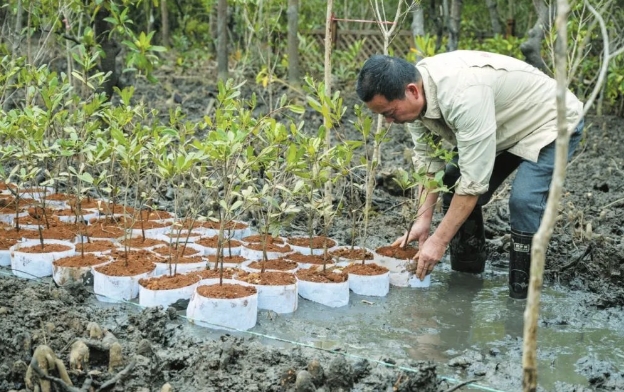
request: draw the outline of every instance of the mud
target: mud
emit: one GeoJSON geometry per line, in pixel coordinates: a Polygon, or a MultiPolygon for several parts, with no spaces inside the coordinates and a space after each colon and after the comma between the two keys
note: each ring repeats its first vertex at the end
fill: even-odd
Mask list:
{"type": "MultiPolygon", "coordinates": [[[[26,281],[0,274],[0,391],[24,390],[24,378],[36,348],[46,344],[69,370],[69,376],[76,389],[90,379],[96,389],[113,379],[119,380],[106,390],[127,391],[302,391],[444,391],[464,380],[477,379],[463,390],[518,391],[521,387],[522,314],[525,303],[507,298],[508,219],[507,200],[509,185],[505,184],[483,210],[486,224],[488,260],[484,274],[475,276],[451,272],[447,258],[433,271],[431,288],[424,290],[392,288],[387,298],[352,296],[348,307],[332,309],[301,299],[298,311],[286,316],[261,311],[258,325],[248,333],[224,333],[190,325],[177,308],[141,310],[134,304],[112,305],[99,303],[86,288],[78,286],[57,288],[51,280],[26,281]],[[82,369],[70,369],[70,353],[77,340],[83,341],[91,352],[82,369]]],[[[624,391],[624,349],[620,348],[624,339],[624,261],[622,239],[624,232],[624,128],[621,118],[587,117],[587,134],[570,164],[557,226],[548,251],[542,311],[539,326],[539,371],[540,391],[624,391]]],[[[382,150],[384,160],[373,202],[372,232],[363,245],[370,249],[392,243],[408,225],[400,215],[402,197],[388,174],[392,168],[409,165],[410,137],[399,127],[394,126],[382,150]]],[[[201,117],[215,87],[193,80],[164,75],[183,97],[182,108],[191,120],[201,117]]],[[[166,115],[167,110],[164,93],[156,85],[140,85],[139,95],[166,115]]],[[[336,220],[329,235],[340,244],[351,245],[351,221],[345,217],[336,220]]],[[[296,220],[284,235],[305,235],[305,222],[296,220]]],[[[357,138],[346,117],[337,133],[346,138],[357,138]]],[[[320,123],[320,119],[307,111],[303,119],[313,131],[320,123]]],[[[348,106],[354,103],[352,90],[346,89],[348,106]]],[[[160,207],[167,210],[167,200],[160,200],[160,207]]],[[[441,217],[441,211],[435,212],[436,223],[441,217]]]]}

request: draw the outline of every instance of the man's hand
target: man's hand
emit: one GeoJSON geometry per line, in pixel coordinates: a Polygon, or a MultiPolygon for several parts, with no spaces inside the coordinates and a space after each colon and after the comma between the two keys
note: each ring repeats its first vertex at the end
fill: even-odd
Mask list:
{"type": "Polygon", "coordinates": [[[419,219],[418,221],[414,222],[409,233],[406,233],[402,236],[397,239],[391,246],[396,247],[402,247],[406,242],[409,243],[413,241],[418,241],[420,247],[427,239],[429,235],[430,227],[430,222],[425,222],[419,219]]]}
{"type": "Polygon", "coordinates": [[[443,256],[446,250],[448,244],[438,238],[434,235],[428,238],[419,248],[419,252],[416,256],[415,260],[417,263],[416,275],[421,282],[427,275],[431,273],[435,266],[443,256]]]}

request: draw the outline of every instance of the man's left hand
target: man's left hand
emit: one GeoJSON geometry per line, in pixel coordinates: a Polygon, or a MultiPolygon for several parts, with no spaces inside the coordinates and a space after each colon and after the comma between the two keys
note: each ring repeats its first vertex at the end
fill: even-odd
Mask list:
{"type": "Polygon", "coordinates": [[[421,281],[433,270],[435,266],[443,256],[446,250],[447,244],[437,238],[434,234],[428,238],[420,248],[418,255],[416,275],[421,281]]]}

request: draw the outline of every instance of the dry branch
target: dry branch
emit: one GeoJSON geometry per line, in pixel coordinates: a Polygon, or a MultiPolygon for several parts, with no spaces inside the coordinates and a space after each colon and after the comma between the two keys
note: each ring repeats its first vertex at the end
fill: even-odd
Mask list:
{"type": "Polygon", "coordinates": [[[122,380],[127,377],[134,368],[136,366],[136,362],[134,358],[128,365],[115,376],[100,386],[97,391],[101,391],[112,387],[118,382],[122,380]]]}

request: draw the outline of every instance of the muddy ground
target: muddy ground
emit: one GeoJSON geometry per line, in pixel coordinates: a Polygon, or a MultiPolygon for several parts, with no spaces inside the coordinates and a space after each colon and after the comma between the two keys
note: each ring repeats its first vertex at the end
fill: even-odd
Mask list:
{"type": "MultiPolygon", "coordinates": [[[[141,310],[131,305],[105,305],[97,303],[87,287],[58,288],[49,280],[25,282],[9,276],[3,269],[0,279],[0,391],[23,390],[26,370],[36,347],[46,343],[68,368],[70,347],[80,337],[92,348],[87,370],[69,372],[74,385],[79,386],[90,379],[96,389],[122,371],[117,383],[102,390],[132,391],[195,391],[445,391],[457,384],[440,377],[451,367],[460,369],[457,379],[476,379],[496,390],[519,390],[521,371],[521,343],[517,336],[506,339],[500,351],[477,346],[470,350],[458,349],[445,364],[434,357],[419,361],[394,358],[390,346],[380,363],[347,355],[341,350],[321,350],[289,344],[276,344],[253,335],[210,332],[199,334],[172,308],[164,310],[141,310]],[[122,358],[111,357],[109,350],[115,341],[121,345],[122,358]],[[98,334],[93,322],[103,329],[102,338],[98,334]]],[[[588,117],[586,135],[569,168],[557,227],[548,252],[545,283],[578,296],[578,319],[605,310],[621,321],[624,301],[622,236],[624,228],[624,128],[622,118],[588,117]]],[[[386,174],[381,174],[375,194],[375,215],[372,222],[374,229],[366,244],[370,248],[388,244],[403,232],[399,206],[402,200],[386,174]]],[[[508,255],[507,186],[503,186],[492,202],[485,207],[490,267],[505,271],[508,255]]],[[[553,388],[559,391],[624,390],[624,376],[620,364],[602,361],[588,355],[578,362],[577,372],[588,380],[575,386],[563,380],[553,388]]],[[[171,74],[161,74],[161,80],[173,86],[182,98],[182,107],[190,119],[202,117],[215,88],[198,78],[171,74]]],[[[382,173],[388,173],[393,167],[407,165],[411,140],[399,126],[394,126],[384,147],[382,173]]],[[[154,85],[139,85],[138,94],[164,113],[171,102],[169,93],[154,85]]],[[[350,221],[340,217],[333,226],[331,236],[348,245],[350,221]]],[[[356,137],[347,117],[338,132],[349,138],[356,137]]],[[[305,117],[306,125],[315,131],[321,120],[309,112],[305,117]]],[[[355,102],[352,86],[345,85],[343,94],[350,108],[355,102]]],[[[541,320],[540,329],[556,325],[558,320],[541,320]]],[[[296,232],[303,227],[296,221],[289,230],[296,232]]],[[[270,321],[263,317],[263,329],[271,329],[270,321]]],[[[297,327],[297,315],[289,319],[297,327]]]]}

